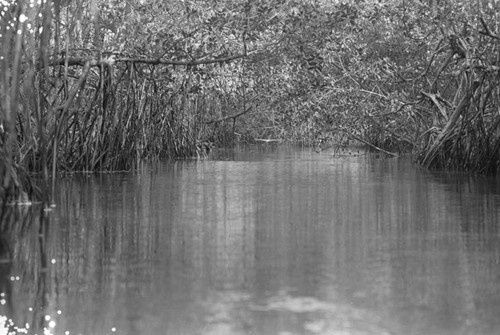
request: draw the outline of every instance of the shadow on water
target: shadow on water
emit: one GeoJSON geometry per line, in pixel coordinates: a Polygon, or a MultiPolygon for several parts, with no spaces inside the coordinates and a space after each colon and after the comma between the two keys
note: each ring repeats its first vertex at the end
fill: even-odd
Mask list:
{"type": "Polygon", "coordinates": [[[29,334],[42,333],[44,328],[54,334],[192,334],[271,334],[429,335],[474,334],[487,335],[500,333],[500,323],[497,316],[500,305],[500,238],[498,228],[500,217],[499,190],[492,179],[471,179],[451,174],[433,174],[417,170],[405,159],[388,159],[375,155],[333,157],[328,151],[317,154],[310,149],[253,147],[234,151],[222,151],[212,160],[163,163],[148,167],[136,174],[126,173],[72,176],[59,181],[55,211],[44,213],[34,207],[3,216],[0,240],[0,287],[3,294],[0,315],[9,317],[17,327],[30,325],[29,334]]]}

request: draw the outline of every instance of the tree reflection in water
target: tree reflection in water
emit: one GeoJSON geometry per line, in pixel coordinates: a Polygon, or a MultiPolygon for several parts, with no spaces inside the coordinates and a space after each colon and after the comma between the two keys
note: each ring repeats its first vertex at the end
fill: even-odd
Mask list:
{"type": "Polygon", "coordinates": [[[2,262],[2,289],[10,292],[12,307],[0,306],[0,314],[39,331],[55,323],[54,334],[160,334],[381,334],[498,334],[500,330],[497,312],[500,307],[500,290],[498,285],[500,253],[499,233],[500,189],[492,180],[479,180],[451,174],[433,174],[416,170],[406,160],[364,156],[334,158],[327,152],[276,148],[267,151],[233,152],[229,160],[163,163],[138,172],[94,175],[75,175],[59,182],[55,211],[42,214],[34,208],[10,219],[11,234],[2,234],[10,262],[2,262]],[[10,281],[10,276],[19,276],[19,280],[10,281]]]}

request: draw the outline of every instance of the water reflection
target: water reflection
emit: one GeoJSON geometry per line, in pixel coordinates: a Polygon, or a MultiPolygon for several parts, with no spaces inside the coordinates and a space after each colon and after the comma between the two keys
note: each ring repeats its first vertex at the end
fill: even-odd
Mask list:
{"type": "Polygon", "coordinates": [[[0,264],[1,291],[19,303],[13,308],[0,305],[0,314],[13,318],[17,325],[34,322],[33,306],[45,323],[37,326],[39,330],[48,325],[47,314],[56,324],[51,331],[61,334],[194,334],[500,334],[500,322],[496,315],[500,305],[499,186],[495,180],[452,174],[437,174],[415,170],[405,159],[384,159],[367,155],[330,158],[329,153],[317,154],[306,149],[280,148],[279,149],[221,152],[217,160],[158,164],[136,174],[75,175],[60,182],[56,210],[39,218],[32,215],[26,229],[4,244],[11,250],[0,264]],[[12,282],[4,280],[17,273],[22,279],[12,282]],[[40,227],[50,228],[40,234],[40,227]]]}
{"type": "Polygon", "coordinates": [[[0,334],[37,333],[50,334],[55,325],[50,315],[51,311],[50,307],[55,305],[48,303],[52,298],[50,287],[47,250],[49,243],[47,239],[49,235],[48,230],[47,219],[41,206],[34,205],[28,207],[6,206],[0,214],[1,218],[0,225],[0,334]]]}

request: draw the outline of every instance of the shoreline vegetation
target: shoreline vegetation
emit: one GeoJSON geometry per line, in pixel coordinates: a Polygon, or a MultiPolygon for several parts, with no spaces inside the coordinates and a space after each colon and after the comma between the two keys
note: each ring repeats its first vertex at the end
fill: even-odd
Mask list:
{"type": "Polygon", "coordinates": [[[500,4],[494,0],[458,1],[347,0],[343,1],[305,0],[255,1],[185,1],[161,2],[150,0],[111,1],[1,0],[0,14],[0,201],[3,206],[12,201],[40,201],[49,205],[52,184],[61,172],[133,170],[142,160],[204,157],[215,147],[227,147],[239,143],[303,142],[315,147],[328,142],[342,147],[355,140],[387,155],[413,154],[416,163],[426,169],[459,170],[479,174],[496,175],[500,164],[500,4]]]}

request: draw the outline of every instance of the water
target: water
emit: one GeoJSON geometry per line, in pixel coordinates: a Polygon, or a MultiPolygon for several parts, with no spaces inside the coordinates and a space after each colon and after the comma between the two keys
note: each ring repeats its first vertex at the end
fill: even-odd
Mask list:
{"type": "Polygon", "coordinates": [[[256,147],[251,150],[221,152],[214,160],[154,164],[135,174],[129,173],[72,176],[59,182],[55,210],[45,213],[34,205],[4,219],[0,247],[0,315],[12,319],[10,329],[37,334],[71,334],[357,334],[500,334],[500,284],[500,185],[496,179],[418,171],[407,160],[360,154],[355,151],[332,159],[329,153],[318,154],[309,149],[256,147]]]}

